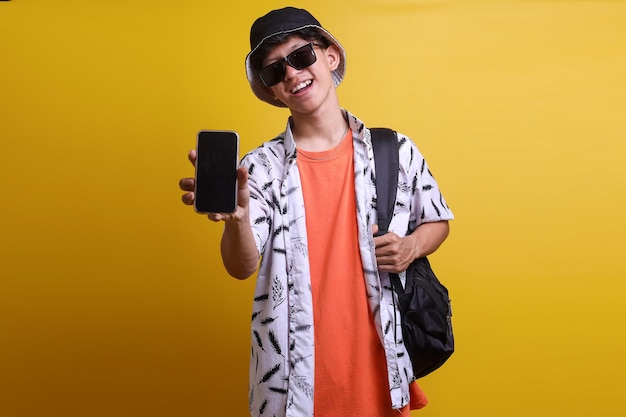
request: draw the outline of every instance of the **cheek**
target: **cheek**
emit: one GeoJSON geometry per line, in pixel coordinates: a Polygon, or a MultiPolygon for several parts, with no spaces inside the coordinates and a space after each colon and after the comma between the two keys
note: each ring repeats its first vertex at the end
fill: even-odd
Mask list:
{"type": "Polygon", "coordinates": [[[276,97],[277,97],[278,94],[280,94],[280,89],[279,91],[278,85],[280,85],[280,83],[276,85],[271,87],[265,87],[267,91],[271,96],[276,97]]]}
{"type": "Polygon", "coordinates": [[[285,101],[281,96],[282,93],[275,87],[269,88],[266,87],[266,88],[269,93],[273,98],[285,103],[285,101]]]}

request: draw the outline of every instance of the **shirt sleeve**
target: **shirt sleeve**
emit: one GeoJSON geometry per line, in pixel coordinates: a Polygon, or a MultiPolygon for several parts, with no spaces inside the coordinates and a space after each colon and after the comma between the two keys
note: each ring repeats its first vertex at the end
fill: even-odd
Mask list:
{"type": "Polygon", "coordinates": [[[423,223],[433,222],[447,220],[451,220],[455,217],[447,204],[445,199],[425,159],[413,141],[404,135],[398,134],[400,145],[400,168],[399,181],[410,194],[411,211],[410,220],[410,226],[411,230],[423,223]]]}

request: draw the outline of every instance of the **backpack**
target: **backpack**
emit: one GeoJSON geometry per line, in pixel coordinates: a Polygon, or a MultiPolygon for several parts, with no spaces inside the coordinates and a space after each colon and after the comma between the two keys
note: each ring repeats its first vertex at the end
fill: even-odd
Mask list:
{"type": "MultiPolygon", "coordinates": [[[[454,340],[451,319],[451,306],[448,290],[439,281],[433,271],[427,258],[421,257],[412,262],[406,272],[406,284],[403,288],[399,275],[390,273],[392,288],[398,299],[398,308],[400,313],[403,341],[411,360],[415,378],[420,378],[432,372],[444,364],[454,351],[454,340]]],[[[393,215],[396,197],[399,167],[399,145],[396,132],[386,128],[373,128],[371,132],[375,161],[376,174],[377,204],[379,235],[386,233],[393,215]]]]}

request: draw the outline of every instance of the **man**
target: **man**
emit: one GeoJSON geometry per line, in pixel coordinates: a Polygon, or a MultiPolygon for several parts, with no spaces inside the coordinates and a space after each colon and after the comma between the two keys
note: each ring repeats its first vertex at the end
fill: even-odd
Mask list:
{"type": "MultiPolygon", "coordinates": [[[[409,357],[401,340],[400,316],[396,310],[388,272],[402,273],[414,259],[434,252],[448,235],[448,220],[454,218],[416,145],[400,133],[400,166],[397,204],[388,234],[377,237],[374,165],[370,132],[361,121],[340,107],[336,88],[345,75],[346,53],[337,40],[307,11],[290,7],[273,11],[255,21],[250,31],[251,50],[246,59],[247,76],[254,94],[263,101],[290,110],[286,131],[243,157],[238,173],[238,207],[234,213],[210,213],[209,219],[225,223],[221,246],[222,259],[229,274],[240,279],[248,278],[259,268],[253,307],[249,402],[252,416],[375,417],[409,415],[409,407],[422,408],[427,401],[414,380],[409,357]]],[[[193,179],[187,178],[180,181],[184,203],[193,204],[193,179]]],[[[190,151],[189,159],[195,163],[195,151],[190,151]]]]}

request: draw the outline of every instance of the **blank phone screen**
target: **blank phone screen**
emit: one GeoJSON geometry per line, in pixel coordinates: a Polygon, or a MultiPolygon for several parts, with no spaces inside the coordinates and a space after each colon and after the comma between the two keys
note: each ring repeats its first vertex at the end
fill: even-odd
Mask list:
{"type": "Polygon", "coordinates": [[[202,131],[198,133],[197,147],[195,205],[196,211],[203,213],[230,213],[234,211],[237,203],[236,198],[237,186],[236,179],[236,173],[238,161],[238,136],[236,132],[228,131],[202,131]]]}

